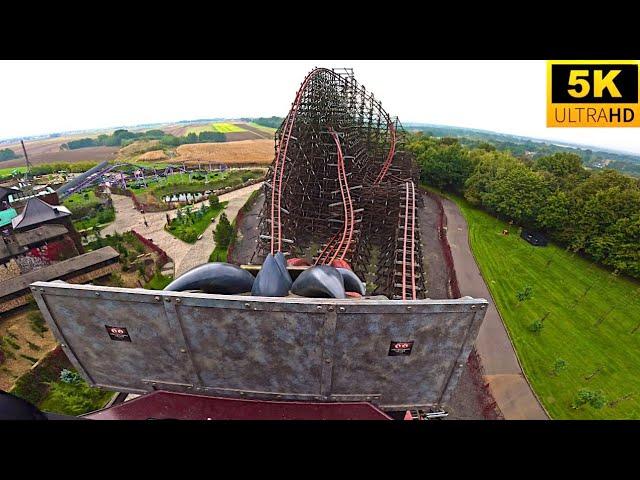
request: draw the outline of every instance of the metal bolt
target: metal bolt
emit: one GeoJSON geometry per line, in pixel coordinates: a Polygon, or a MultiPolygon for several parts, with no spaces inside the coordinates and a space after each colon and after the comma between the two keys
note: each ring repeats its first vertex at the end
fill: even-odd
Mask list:
{"type": "Polygon", "coordinates": [[[66,345],[65,344],[61,344],[61,347],[66,348],[66,345]]]}
{"type": "Polygon", "coordinates": [[[176,303],[181,303],[181,299],[179,298],[177,298],[176,301],[176,303]]]}
{"type": "Polygon", "coordinates": [[[40,288],[40,292],[44,292],[45,291],[44,288],[40,288]]]}
{"type": "Polygon", "coordinates": [[[326,359],[325,362],[329,364],[330,362],[331,364],[331,359],[326,359]]]}
{"type": "Polygon", "coordinates": [[[482,309],[486,308],[486,305],[483,304],[483,306],[482,304],[480,308],[482,309]]]}
{"type": "Polygon", "coordinates": [[[245,303],[245,305],[243,305],[247,308],[250,308],[250,303],[245,303]]]}
{"type": "Polygon", "coordinates": [[[476,308],[475,304],[474,306],[473,304],[471,307],[471,310],[475,310],[476,308]]]}
{"type": "Polygon", "coordinates": [[[334,307],[332,306],[330,306],[326,309],[331,312],[334,311],[334,307]]]}
{"type": "Polygon", "coordinates": [[[98,292],[93,293],[96,295],[94,296],[100,296],[100,293],[98,292]]]}
{"type": "Polygon", "coordinates": [[[164,298],[165,302],[171,302],[171,301],[170,297],[166,297],[164,298]]]}
{"type": "Polygon", "coordinates": [[[159,301],[162,299],[158,296],[156,296],[153,298],[157,301],[159,301]]]}
{"type": "Polygon", "coordinates": [[[407,306],[406,309],[408,310],[412,310],[412,307],[411,306],[407,306]]]}
{"type": "Polygon", "coordinates": [[[321,305],[317,305],[317,310],[321,310],[322,308],[322,306],[321,305]]]}
{"type": "Polygon", "coordinates": [[[182,348],[180,349],[181,353],[186,353],[186,349],[182,348]]]}

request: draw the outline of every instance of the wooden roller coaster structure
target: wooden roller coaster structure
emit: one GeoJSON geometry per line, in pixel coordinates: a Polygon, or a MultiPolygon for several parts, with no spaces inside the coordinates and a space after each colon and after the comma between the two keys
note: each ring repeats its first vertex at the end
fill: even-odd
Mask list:
{"type": "Polygon", "coordinates": [[[370,92],[356,82],[352,70],[316,68],[307,75],[297,92],[290,110],[275,135],[275,157],[264,184],[265,202],[260,217],[260,236],[254,259],[258,264],[269,253],[283,252],[290,257],[306,258],[315,264],[348,265],[359,276],[375,286],[373,293],[385,295],[393,299],[422,299],[425,293],[419,223],[415,212],[421,197],[416,195],[414,183],[418,173],[412,154],[404,150],[404,131],[397,118],[392,118],[370,92]]]}

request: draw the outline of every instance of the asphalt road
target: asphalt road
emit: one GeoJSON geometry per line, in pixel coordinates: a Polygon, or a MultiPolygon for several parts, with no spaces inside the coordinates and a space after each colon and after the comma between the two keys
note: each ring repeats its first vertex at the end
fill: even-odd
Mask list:
{"type": "Polygon", "coordinates": [[[443,198],[443,204],[447,220],[447,235],[453,257],[458,282],[462,295],[488,299],[489,305],[476,342],[476,349],[479,355],[484,369],[485,377],[490,386],[491,392],[506,420],[525,419],[549,419],[533,393],[523,373],[506,330],[483,278],[477,265],[469,244],[467,223],[457,205],[449,200],[443,198]]]}

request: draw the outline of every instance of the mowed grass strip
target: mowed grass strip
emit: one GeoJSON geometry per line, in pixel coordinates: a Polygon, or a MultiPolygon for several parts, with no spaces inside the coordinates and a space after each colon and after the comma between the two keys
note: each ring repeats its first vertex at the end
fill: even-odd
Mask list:
{"type": "Polygon", "coordinates": [[[620,277],[558,246],[534,247],[520,238],[517,229],[473,207],[462,199],[449,197],[459,205],[468,223],[470,243],[484,277],[509,332],[526,375],[551,417],[557,419],[640,419],[640,283],[620,277]],[[572,406],[580,388],[602,393],[606,399],[604,406],[598,409],[588,404],[576,408],[572,406]],[[532,288],[532,298],[519,302],[515,296],[528,285],[532,288]],[[542,321],[543,329],[534,333],[529,329],[535,321],[542,321]],[[565,360],[566,368],[553,372],[556,360],[565,360]],[[508,237],[501,234],[504,228],[511,229],[508,237]]]}
{"type": "Polygon", "coordinates": [[[255,128],[263,131],[267,133],[275,133],[276,129],[274,128],[268,127],[252,122],[251,121],[248,125],[255,128]]]}
{"type": "Polygon", "coordinates": [[[227,133],[242,132],[246,132],[246,130],[236,125],[230,123],[224,122],[217,122],[212,124],[202,125],[198,126],[189,128],[184,134],[185,135],[192,133],[198,134],[205,131],[211,131],[219,133],[227,133]]]}

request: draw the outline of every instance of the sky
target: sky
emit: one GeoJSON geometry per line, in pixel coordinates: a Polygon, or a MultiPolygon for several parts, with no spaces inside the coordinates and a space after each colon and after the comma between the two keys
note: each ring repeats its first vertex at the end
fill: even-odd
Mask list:
{"type": "Polygon", "coordinates": [[[353,67],[356,79],[375,95],[390,114],[399,117],[402,123],[418,122],[475,128],[538,138],[597,146],[640,154],[640,131],[636,128],[546,128],[546,63],[542,61],[350,61],[340,60],[282,61],[49,61],[0,61],[0,139],[67,131],[205,118],[230,118],[268,116],[285,116],[305,75],[315,66],[334,68],[353,67]]]}

